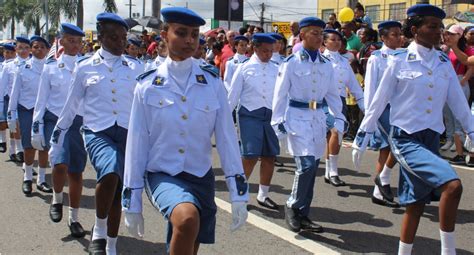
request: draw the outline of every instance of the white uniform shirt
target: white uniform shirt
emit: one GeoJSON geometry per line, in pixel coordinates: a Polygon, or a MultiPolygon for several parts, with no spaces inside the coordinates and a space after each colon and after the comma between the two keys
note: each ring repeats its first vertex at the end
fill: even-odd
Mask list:
{"type": "Polygon", "coordinates": [[[183,90],[170,74],[173,67],[171,58],[167,58],[165,62],[155,71],[147,72],[140,78],[135,93],[131,114],[125,161],[124,186],[134,189],[144,187],[144,171],[157,172],[163,172],[173,176],[182,172],[186,172],[198,177],[204,176],[212,166],[212,146],[211,139],[214,135],[223,170],[226,176],[234,176],[243,172],[237,138],[224,87],[216,74],[211,74],[200,67],[197,61],[189,59],[184,61],[192,61],[192,65],[187,73],[187,81],[183,90]]]}
{"type": "MultiPolygon", "coordinates": [[[[42,124],[44,115],[47,110],[57,116],[59,116],[65,104],[68,94],[69,89],[71,84],[72,76],[76,64],[77,56],[71,56],[63,54],[56,60],[54,59],[48,60],[43,69],[43,72],[40,79],[38,95],[36,101],[33,117],[33,122],[39,121],[42,124]]],[[[83,106],[81,102],[77,114],[81,116],[83,115],[83,106]]]]}
{"type": "Polygon", "coordinates": [[[281,55],[277,52],[273,52],[272,55],[271,60],[275,62],[279,65],[285,60],[285,57],[281,55]]]}
{"type": "Polygon", "coordinates": [[[238,66],[249,59],[250,58],[245,55],[244,55],[236,53],[226,61],[226,65],[223,79],[225,88],[229,91],[231,85],[232,79],[238,66]]]}
{"type": "Polygon", "coordinates": [[[145,65],[145,72],[147,72],[151,70],[156,69],[165,61],[166,57],[162,57],[159,55],[153,60],[149,60],[145,65]]]}
{"type": "Polygon", "coordinates": [[[357,80],[348,60],[342,56],[339,52],[333,52],[326,49],[323,54],[325,56],[329,59],[334,69],[335,81],[338,86],[339,96],[346,98],[347,94],[346,87],[348,88],[351,94],[355,97],[356,101],[361,101],[361,105],[363,103],[364,93],[358,81],[357,80]]]}
{"type": "Polygon", "coordinates": [[[19,70],[20,67],[24,65],[27,59],[23,59],[17,56],[16,58],[11,60],[7,60],[3,62],[3,68],[1,77],[0,82],[0,101],[3,102],[3,96],[11,94],[14,78],[15,73],[19,70]]]}
{"type": "Polygon", "coordinates": [[[81,101],[83,99],[84,109],[84,113],[83,117],[84,125],[93,131],[98,132],[106,129],[112,126],[116,123],[121,127],[128,128],[131,106],[133,98],[133,92],[136,85],[136,73],[130,66],[125,57],[121,56],[115,56],[101,48],[93,56],[80,61],[76,64],[76,68],[73,74],[72,82],[64,108],[60,114],[59,119],[57,124],[57,128],[64,130],[71,126],[76,114],[81,101]]]}
{"type": "Polygon", "coordinates": [[[46,59],[38,59],[34,57],[26,61],[25,65],[21,66],[15,74],[8,110],[8,112],[17,111],[18,103],[27,109],[34,108],[39,87],[40,76],[41,76],[46,59]]]}
{"type": "Polygon", "coordinates": [[[278,72],[278,65],[271,61],[265,63],[261,62],[255,53],[248,61],[238,66],[232,80],[228,95],[230,108],[233,109],[239,104],[248,110],[251,111],[264,107],[268,109],[272,109],[272,103],[275,84],[278,72]]]}
{"type": "Polygon", "coordinates": [[[294,156],[314,156],[319,159],[324,153],[326,141],[326,116],[322,108],[315,110],[289,107],[288,99],[291,99],[302,102],[309,102],[313,100],[319,103],[326,99],[330,111],[336,118],[335,126],[341,132],[343,132],[345,118],[342,113],[342,104],[336,83],[334,81],[333,69],[331,63],[323,56],[319,55],[317,59],[313,62],[306,51],[302,49],[290,57],[287,58],[280,68],[276,83],[272,109],[273,110],[271,122],[274,126],[284,122],[288,133],[288,142],[290,154],[294,156]]]}
{"type": "Polygon", "coordinates": [[[140,60],[134,57],[128,55],[124,55],[124,56],[127,60],[128,61],[131,68],[136,71],[137,76],[145,72],[145,65],[147,65],[140,60]]]}
{"type": "Polygon", "coordinates": [[[427,129],[440,133],[444,132],[443,115],[443,108],[446,102],[454,115],[460,122],[465,131],[469,133],[474,131],[473,118],[469,107],[463,93],[458,79],[449,58],[442,52],[433,49],[422,58],[420,46],[413,42],[407,48],[393,54],[386,70],[383,75],[372,101],[366,111],[365,116],[361,124],[360,129],[366,132],[374,132],[377,127],[377,120],[382,113],[386,105],[390,102],[391,106],[390,115],[390,124],[398,127],[410,134],[427,129]],[[427,57],[431,57],[431,61],[426,61],[427,57]]]}
{"type": "Polygon", "coordinates": [[[368,60],[364,82],[364,105],[367,110],[369,105],[372,101],[381,79],[384,72],[387,68],[389,56],[395,51],[389,48],[384,44],[380,50],[373,51],[368,60]]]}

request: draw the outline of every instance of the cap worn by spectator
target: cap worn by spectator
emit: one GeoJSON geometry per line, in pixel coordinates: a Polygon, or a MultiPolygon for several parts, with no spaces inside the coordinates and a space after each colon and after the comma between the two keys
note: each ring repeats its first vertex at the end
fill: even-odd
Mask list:
{"type": "Polygon", "coordinates": [[[453,25],[446,31],[453,34],[456,34],[463,35],[464,31],[464,30],[460,25],[454,24],[456,25],[453,25]]]}

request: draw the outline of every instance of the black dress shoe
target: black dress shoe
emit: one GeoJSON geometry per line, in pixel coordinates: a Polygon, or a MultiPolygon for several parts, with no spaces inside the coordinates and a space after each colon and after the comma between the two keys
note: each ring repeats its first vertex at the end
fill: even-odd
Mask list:
{"type": "Polygon", "coordinates": [[[37,189],[46,193],[53,193],[53,191],[51,187],[45,182],[40,183],[42,184],[37,184],[37,189]]]}
{"type": "Polygon", "coordinates": [[[274,164],[275,166],[282,167],[284,166],[284,163],[281,162],[277,159],[275,159],[274,164]]]}
{"type": "Polygon", "coordinates": [[[333,176],[328,179],[325,178],[325,182],[328,183],[329,183],[334,186],[337,187],[341,186],[345,186],[347,184],[338,177],[340,176],[333,176]]]}
{"type": "Polygon", "coordinates": [[[285,221],[290,230],[294,232],[299,232],[301,229],[301,218],[297,209],[287,208],[289,207],[285,206],[285,221]]]}
{"type": "Polygon", "coordinates": [[[277,204],[272,200],[268,197],[266,197],[263,202],[257,199],[258,204],[264,207],[274,210],[278,210],[279,208],[278,204],[277,204]]]}
{"type": "Polygon", "coordinates": [[[82,226],[79,222],[74,222],[69,225],[69,228],[72,236],[76,238],[81,238],[85,236],[85,232],[82,226]]]}
{"type": "Polygon", "coordinates": [[[375,183],[378,187],[380,191],[380,192],[385,199],[391,202],[395,201],[394,200],[394,197],[389,184],[385,185],[382,185],[380,177],[380,174],[377,174],[374,180],[375,183]]]}
{"type": "Polygon", "coordinates": [[[17,162],[20,163],[24,163],[24,154],[23,152],[19,152],[16,154],[17,162]]]}
{"type": "Polygon", "coordinates": [[[0,143],[0,153],[5,153],[7,150],[6,142],[2,142],[4,143],[0,143]]]}
{"type": "Polygon", "coordinates": [[[374,196],[372,196],[372,201],[375,205],[376,204],[392,208],[400,208],[400,204],[394,201],[389,201],[384,197],[381,198],[383,199],[379,199],[374,196]]]}
{"type": "Polygon", "coordinates": [[[11,154],[9,155],[10,161],[15,162],[17,161],[16,156],[16,154],[11,154]]]}
{"type": "Polygon", "coordinates": [[[27,181],[23,181],[22,188],[23,193],[26,195],[30,195],[32,192],[32,181],[30,180],[25,180],[27,181]]]}
{"type": "Polygon", "coordinates": [[[50,206],[49,215],[51,220],[56,223],[61,221],[62,220],[63,212],[63,205],[62,203],[58,203],[56,204],[51,204],[50,206]]]}
{"type": "Polygon", "coordinates": [[[302,217],[301,218],[301,229],[304,230],[313,232],[317,233],[321,233],[325,231],[324,230],[322,226],[312,221],[306,216],[302,217]]]}
{"type": "Polygon", "coordinates": [[[89,248],[88,247],[89,253],[91,255],[106,255],[106,243],[107,243],[106,239],[98,239],[90,241],[89,248]]]}

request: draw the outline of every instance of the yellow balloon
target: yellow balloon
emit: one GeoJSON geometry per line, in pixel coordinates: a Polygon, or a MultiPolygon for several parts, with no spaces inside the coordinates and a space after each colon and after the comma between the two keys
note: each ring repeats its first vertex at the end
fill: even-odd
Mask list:
{"type": "Polygon", "coordinates": [[[353,20],[354,18],[354,13],[352,9],[348,7],[344,7],[346,8],[341,9],[339,13],[339,18],[340,22],[349,22],[353,20]]]}

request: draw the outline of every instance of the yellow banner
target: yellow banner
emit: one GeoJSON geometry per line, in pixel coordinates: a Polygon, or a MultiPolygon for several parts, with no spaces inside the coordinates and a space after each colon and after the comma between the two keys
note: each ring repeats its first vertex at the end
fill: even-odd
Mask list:
{"type": "Polygon", "coordinates": [[[275,32],[283,34],[286,38],[287,38],[291,37],[292,33],[290,27],[290,22],[273,22],[272,25],[272,31],[275,32]]]}
{"type": "Polygon", "coordinates": [[[91,30],[86,30],[85,33],[85,40],[91,42],[93,42],[93,31],[91,30]]]}

